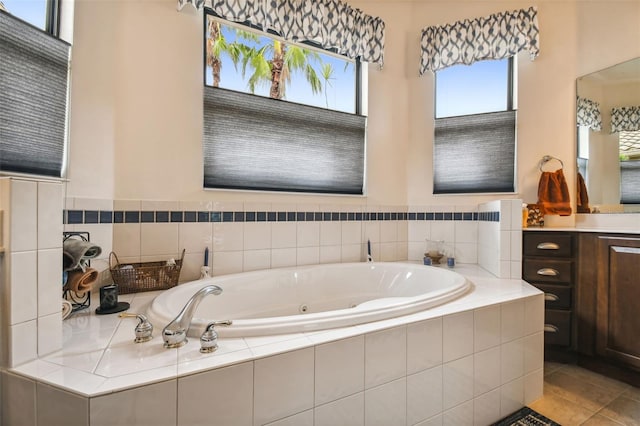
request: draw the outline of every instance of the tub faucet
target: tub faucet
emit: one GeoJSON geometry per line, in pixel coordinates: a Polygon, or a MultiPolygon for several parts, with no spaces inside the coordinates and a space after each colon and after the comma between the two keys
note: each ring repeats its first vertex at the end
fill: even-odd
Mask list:
{"type": "Polygon", "coordinates": [[[174,320],[164,327],[162,334],[165,348],[177,348],[182,346],[187,343],[187,332],[189,328],[195,311],[201,300],[205,297],[210,294],[218,295],[222,293],[223,289],[216,285],[208,285],[201,289],[192,296],[174,320]]]}

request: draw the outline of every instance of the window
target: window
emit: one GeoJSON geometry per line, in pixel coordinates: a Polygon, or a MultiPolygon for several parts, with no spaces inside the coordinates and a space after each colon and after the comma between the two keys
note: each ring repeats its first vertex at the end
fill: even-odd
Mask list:
{"type": "Polygon", "coordinates": [[[640,204],[640,131],[621,131],[618,134],[619,138],[620,156],[621,204],[640,204]]]}
{"type": "Polygon", "coordinates": [[[0,0],[0,9],[3,9],[14,16],[34,26],[55,36],[58,36],[59,0],[0,0]]]}
{"type": "Polygon", "coordinates": [[[516,117],[514,88],[515,66],[515,59],[512,57],[499,60],[480,61],[470,65],[455,65],[436,72],[435,104],[434,167],[434,194],[514,192],[515,158],[515,129],[516,117]]]}
{"type": "Polygon", "coordinates": [[[3,0],[3,7],[0,13],[0,49],[0,71],[2,75],[0,82],[0,164],[1,172],[34,174],[55,177],[62,177],[66,136],[67,91],[70,48],[68,44],[54,36],[57,29],[53,18],[56,14],[57,2],[3,0]]]}
{"type": "Polygon", "coordinates": [[[224,21],[207,12],[205,19],[204,137],[204,186],[210,188],[353,194],[363,194],[366,118],[361,113],[360,63],[308,45],[288,42],[274,35],[224,21]]]}

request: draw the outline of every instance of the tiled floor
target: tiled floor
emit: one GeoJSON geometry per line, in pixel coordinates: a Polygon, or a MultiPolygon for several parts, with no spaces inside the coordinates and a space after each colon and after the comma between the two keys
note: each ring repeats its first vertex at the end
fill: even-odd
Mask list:
{"type": "Polygon", "coordinates": [[[579,425],[594,426],[640,425],[640,389],[573,365],[552,363],[545,363],[544,396],[528,406],[563,426],[575,426],[579,425]]]}

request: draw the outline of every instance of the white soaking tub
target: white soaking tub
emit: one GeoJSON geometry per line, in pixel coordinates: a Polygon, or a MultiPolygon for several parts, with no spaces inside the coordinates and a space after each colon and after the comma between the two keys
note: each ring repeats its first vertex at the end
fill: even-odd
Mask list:
{"type": "Polygon", "coordinates": [[[447,269],[413,264],[374,262],[317,265],[256,271],[216,277],[188,282],[163,292],[154,299],[147,312],[149,318],[159,331],[174,318],[193,295],[204,286],[215,284],[223,289],[223,294],[206,296],[201,302],[195,312],[188,335],[192,337],[199,337],[208,323],[223,320],[233,320],[232,326],[216,328],[221,337],[242,337],[303,332],[355,325],[415,313],[450,301],[469,291],[472,285],[465,277],[447,269]]]}

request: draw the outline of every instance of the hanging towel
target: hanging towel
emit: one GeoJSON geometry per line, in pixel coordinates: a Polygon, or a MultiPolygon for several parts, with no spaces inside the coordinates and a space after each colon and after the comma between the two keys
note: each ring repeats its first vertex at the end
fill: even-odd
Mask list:
{"type": "Polygon", "coordinates": [[[78,270],[70,271],[68,275],[68,280],[66,286],[67,289],[73,291],[79,295],[81,295],[87,292],[92,290],[93,284],[97,281],[98,277],[98,270],[91,268],[87,268],[86,271],[78,270]]]}
{"type": "Polygon", "coordinates": [[[562,169],[559,169],[553,172],[542,172],[539,183],[538,190],[538,203],[541,207],[541,209],[545,215],[555,215],[566,216],[571,215],[570,199],[568,187],[562,169]]]}
{"type": "Polygon", "coordinates": [[[69,271],[80,268],[84,270],[84,263],[81,261],[95,258],[101,254],[101,249],[99,246],[95,245],[90,242],[76,239],[69,239],[63,242],[63,271],[69,271]]]}
{"type": "Polygon", "coordinates": [[[577,213],[590,213],[589,200],[586,185],[584,179],[578,171],[577,178],[577,202],[576,200],[577,208],[577,213]]]}

